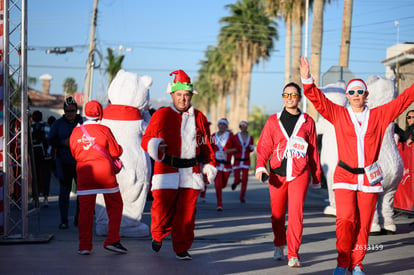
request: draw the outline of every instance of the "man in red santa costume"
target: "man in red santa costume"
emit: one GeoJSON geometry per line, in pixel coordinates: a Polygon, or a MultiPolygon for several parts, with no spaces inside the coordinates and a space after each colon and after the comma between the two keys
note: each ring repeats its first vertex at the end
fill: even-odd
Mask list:
{"type": "Polygon", "coordinates": [[[233,191],[236,189],[237,185],[241,183],[240,201],[245,204],[245,196],[247,188],[248,179],[248,175],[250,167],[250,153],[254,151],[254,144],[253,137],[249,135],[248,130],[248,123],[245,121],[241,121],[239,124],[240,132],[234,136],[234,145],[236,149],[234,156],[233,172],[234,174],[234,182],[231,187],[233,191]]]}
{"type": "Polygon", "coordinates": [[[414,100],[414,85],[408,88],[395,99],[383,105],[370,109],[365,103],[368,93],[367,86],[362,79],[354,79],[349,82],[346,88],[346,95],[350,105],[348,108],[335,104],[326,98],[322,92],[316,87],[310,74],[308,59],[302,57],[299,66],[305,95],[310,100],[321,115],[331,122],[335,129],[338,147],[338,162],[334,174],[333,188],[335,192],[336,210],[337,217],[336,222],[336,234],[337,238],[336,247],[338,252],[337,265],[333,274],[346,274],[347,269],[351,270],[353,274],[364,274],[362,263],[367,249],[369,249],[368,240],[371,225],[377,201],[378,193],[383,191],[381,184],[382,177],[381,170],[377,162],[384,134],[389,124],[401,114],[414,100]]]}
{"type": "Polygon", "coordinates": [[[217,174],[215,181],[215,186],[217,202],[217,211],[223,211],[222,191],[227,185],[230,174],[232,170],[232,166],[231,161],[233,152],[237,149],[234,148],[234,136],[228,129],[229,121],[225,118],[223,118],[218,121],[218,130],[213,136],[214,143],[213,144],[215,155],[217,174]]]}
{"type": "Polygon", "coordinates": [[[111,161],[96,148],[97,145],[112,158],[118,158],[123,152],[122,148],[117,142],[110,129],[99,122],[102,118],[102,107],[100,103],[96,101],[90,101],[85,106],[85,115],[88,120],[79,126],[75,127],[70,137],[70,146],[71,152],[76,160],[77,184],[77,193],[79,201],[79,220],[78,224],[79,234],[79,248],[78,253],[82,255],[90,255],[92,248],[92,237],[96,194],[103,194],[107,206],[106,209],[109,219],[108,233],[104,245],[105,249],[123,254],[127,253],[127,249],[121,245],[119,233],[122,215],[123,203],[122,199],[111,161]],[[91,144],[91,139],[95,144],[91,144]]]}
{"type": "Polygon", "coordinates": [[[171,73],[176,75],[173,82],[168,85],[167,92],[171,94],[172,104],[168,107],[161,108],[153,114],[142,140],[142,148],[155,160],[154,167],[154,174],[152,180],[152,189],[153,200],[151,210],[151,221],[152,249],[157,252],[161,249],[162,241],[171,233],[173,248],[177,259],[184,260],[191,260],[192,256],[188,252],[194,240],[195,210],[197,200],[200,190],[204,188],[203,174],[206,174],[209,182],[213,182],[217,172],[215,167],[214,154],[210,141],[210,133],[208,120],[201,112],[192,106],[191,100],[194,93],[193,86],[189,77],[184,71],[178,70],[171,73]]]}

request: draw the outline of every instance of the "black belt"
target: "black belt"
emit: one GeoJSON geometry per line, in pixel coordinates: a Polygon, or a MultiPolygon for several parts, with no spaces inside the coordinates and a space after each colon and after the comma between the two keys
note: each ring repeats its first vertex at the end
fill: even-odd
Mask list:
{"type": "Polygon", "coordinates": [[[342,161],[339,161],[338,163],[338,167],[339,166],[350,172],[354,174],[363,174],[365,173],[365,169],[363,168],[353,168],[351,167],[347,164],[342,161]]]}
{"type": "Polygon", "coordinates": [[[201,155],[200,155],[195,158],[189,159],[185,159],[173,156],[165,155],[164,160],[163,158],[162,162],[169,165],[174,168],[188,168],[193,167],[197,165],[202,162],[201,157],[201,155]]]}
{"type": "Polygon", "coordinates": [[[250,158],[245,158],[243,159],[236,159],[234,160],[241,161],[248,161],[249,159],[250,158]]]}
{"type": "Polygon", "coordinates": [[[216,162],[224,164],[231,164],[231,162],[229,161],[224,160],[220,160],[216,159],[216,162]]]}

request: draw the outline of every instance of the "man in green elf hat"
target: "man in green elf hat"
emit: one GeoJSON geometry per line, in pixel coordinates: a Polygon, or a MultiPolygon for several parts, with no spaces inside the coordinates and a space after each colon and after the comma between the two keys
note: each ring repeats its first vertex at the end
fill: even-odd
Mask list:
{"type": "Polygon", "coordinates": [[[210,135],[209,124],[206,116],[192,106],[191,101],[192,97],[195,92],[189,76],[182,70],[178,70],[171,73],[176,75],[173,83],[168,84],[167,91],[172,96],[172,104],[168,107],[161,108],[153,114],[142,140],[142,147],[154,160],[154,174],[152,180],[152,189],[153,201],[151,211],[151,221],[152,249],[157,253],[161,248],[163,239],[171,233],[172,244],[178,260],[191,260],[192,256],[188,252],[194,240],[195,210],[197,200],[200,190],[204,189],[203,173],[207,176],[209,183],[214,182],[216,173],[214,153],[210,141],[210,135]]]}

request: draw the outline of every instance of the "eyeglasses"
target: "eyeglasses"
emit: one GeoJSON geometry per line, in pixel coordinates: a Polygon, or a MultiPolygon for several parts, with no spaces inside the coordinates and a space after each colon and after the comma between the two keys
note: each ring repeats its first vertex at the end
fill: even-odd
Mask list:
{"type": "Polygon", "coordinates": [[[282,97],[285,99],[289,98],[290,97],[293,99],[297,98],[299,95],[300,94],[294,93],[282,93],[282,97]]]}
{"type": "Polygon", "coordinates": [[[351,96],[352,96],[356,93],[355,92],[359,95],[363,95],[365,92],[365,90],[361,89],[357,90],[349,90],[347,93],[351,96]]]}
{"type": "Polygon", "coordinates": [[[405,118],[410,119],[414,119],[414,116],[408,116],[405,118]]]}

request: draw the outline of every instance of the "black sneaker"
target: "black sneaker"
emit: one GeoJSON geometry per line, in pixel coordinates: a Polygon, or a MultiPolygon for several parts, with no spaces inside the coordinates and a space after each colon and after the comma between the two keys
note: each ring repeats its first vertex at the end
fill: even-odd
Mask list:
{"type": "Polygon", "coordinates": [[[119,241],[115,243],[110,245],[105,246],[104,248],[113,252],[122,253],[120,254],[125,254],[129,251],[124,247],[123,247],[121,243],[119,241]]]}
{"type": "Polygon", "coordinates": [[[156,252],[159,252],[162,246],[162,241],[157,241],[153,239],[152,242],[152,250],[156,252]]]}
{"type": "Polygon", "coordinates": [[[231,189],[234,191],[236,189],[237,185],[238,184],[234,183],[231,185],[231,189]]]}
{"type": "Polygon", "coordinates": [[[176,258],[180,260],[192,260],[192,256],[187,252],[189,251],[184,251],[184,252],[176,254],[176,258]]]}

